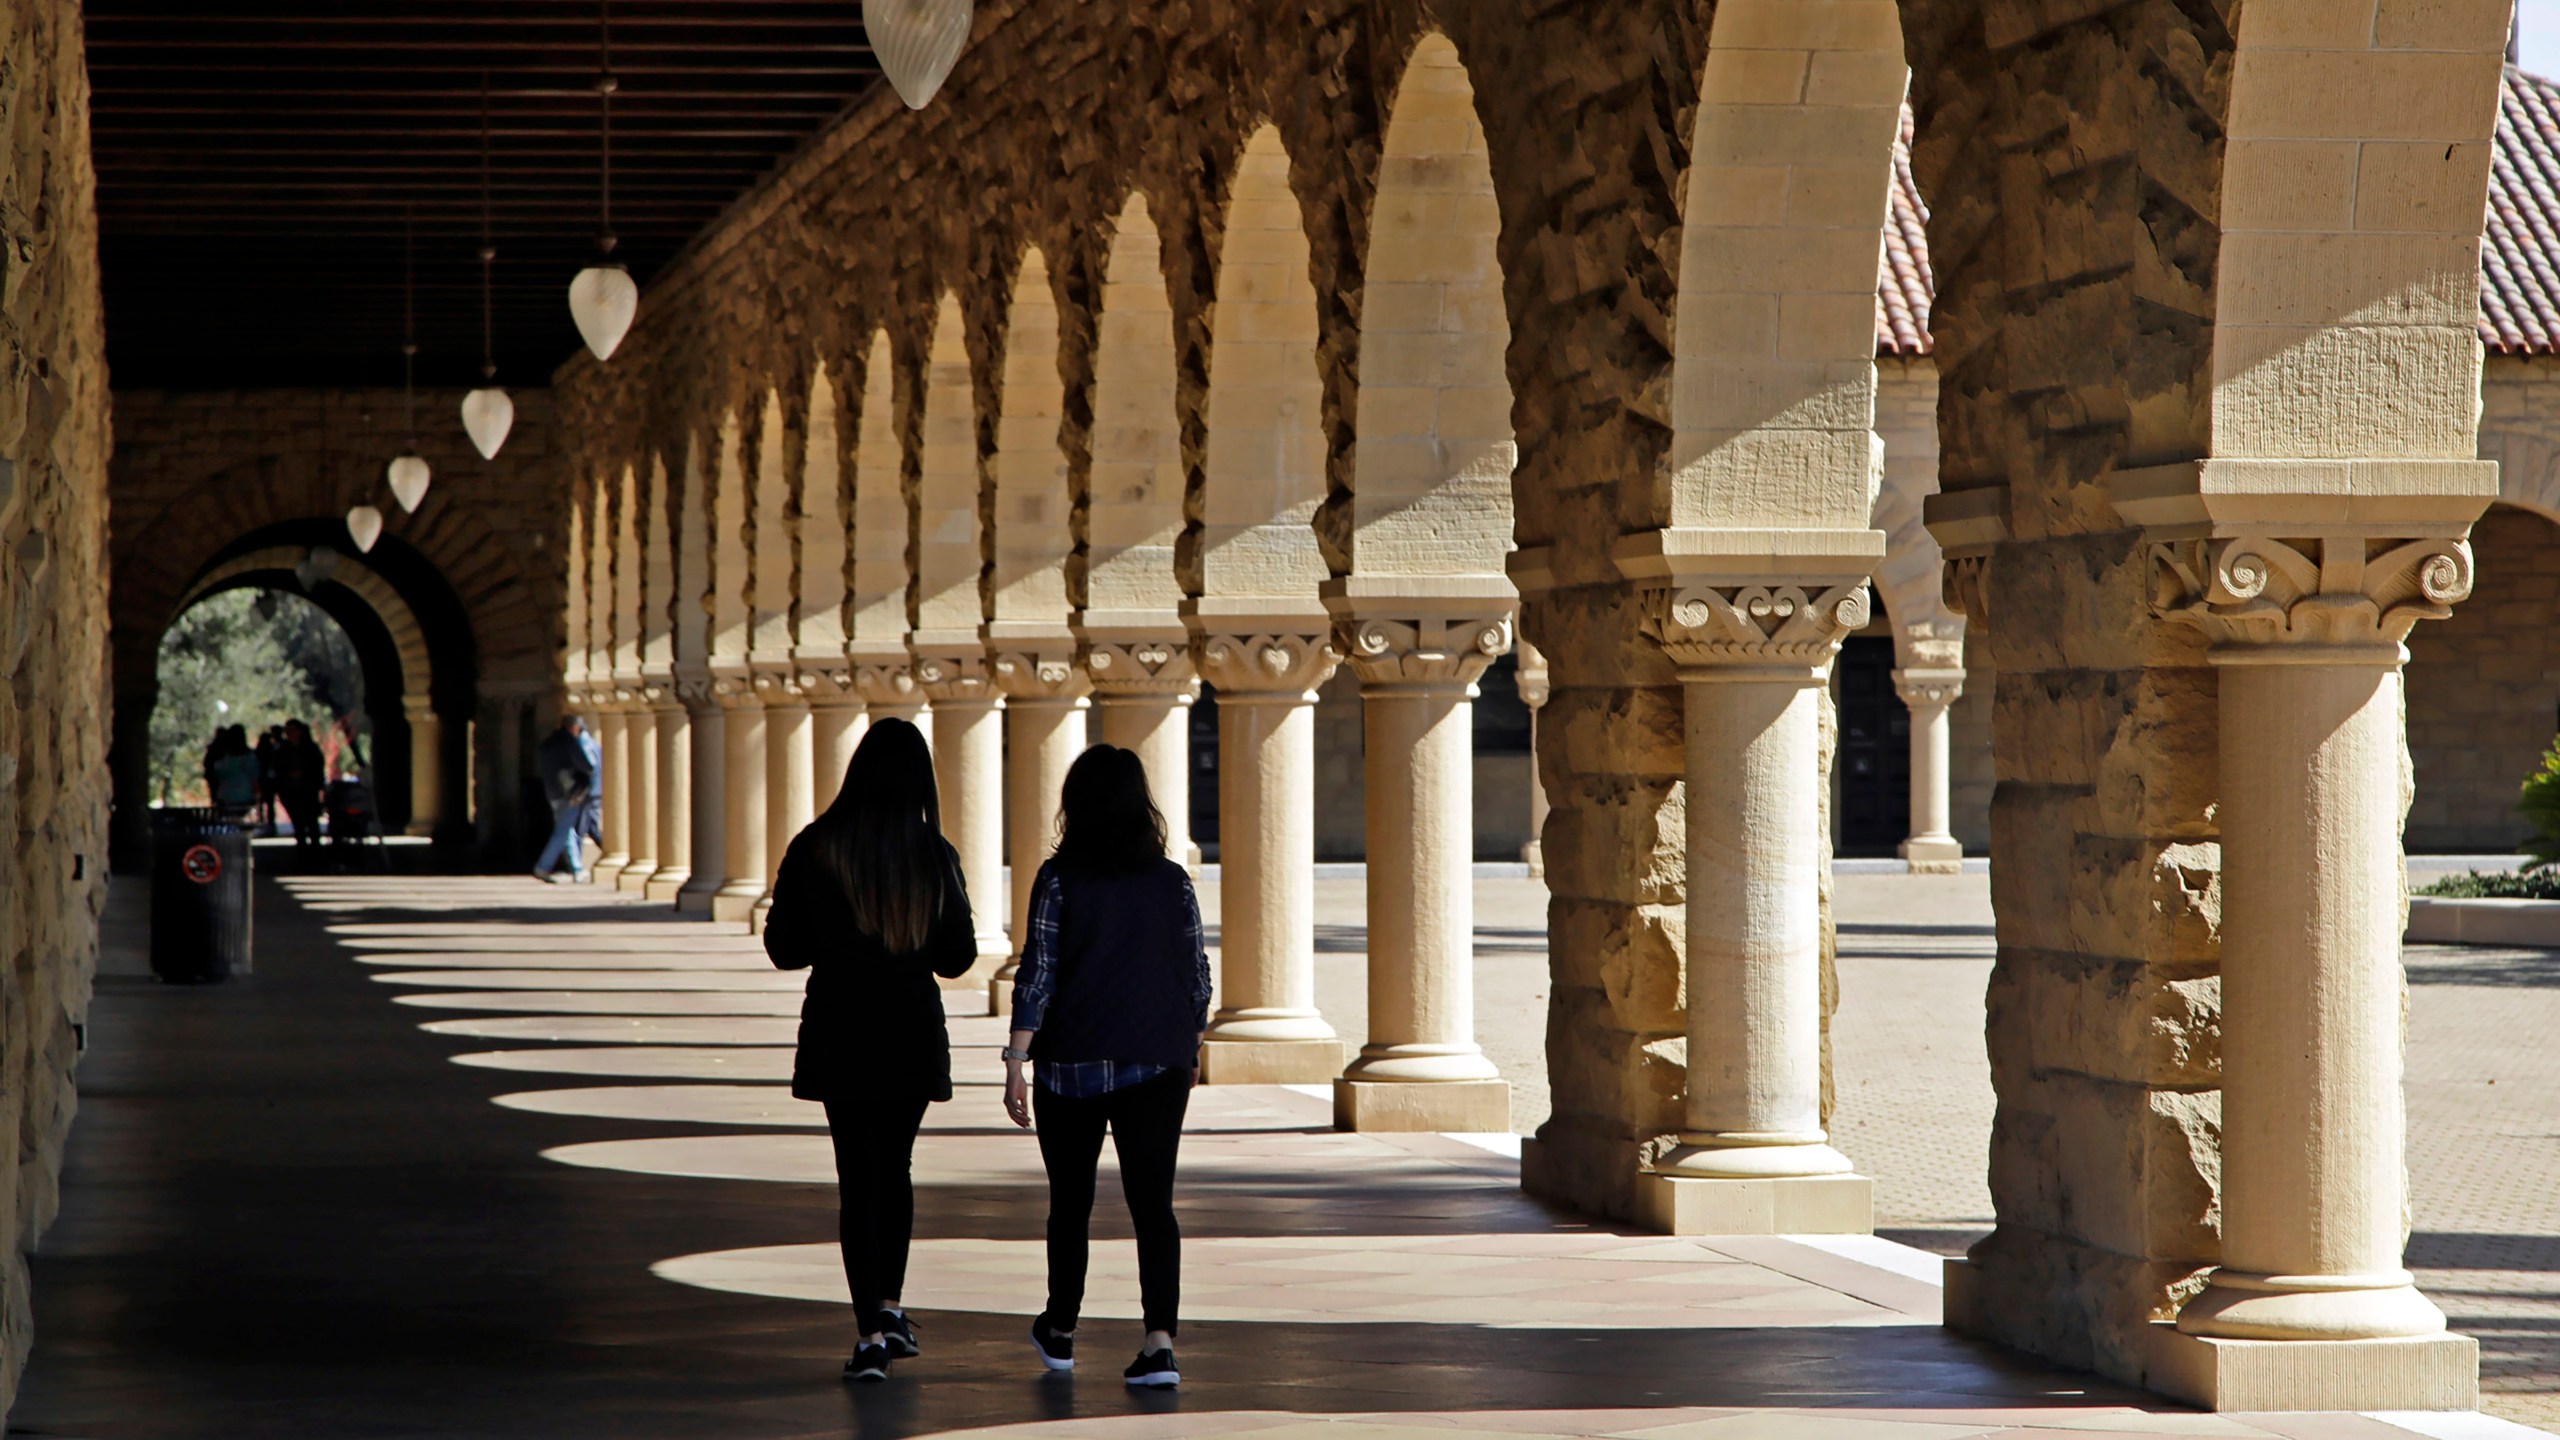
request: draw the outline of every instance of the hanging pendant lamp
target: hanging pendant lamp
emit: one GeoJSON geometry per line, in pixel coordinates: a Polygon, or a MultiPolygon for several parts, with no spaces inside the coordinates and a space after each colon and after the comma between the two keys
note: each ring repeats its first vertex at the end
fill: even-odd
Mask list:
{"type": "Polygon", "coordinates": [[[634,321],[639,297],[638,287],[625,267],[609,259],[617,244],[610,218],[611,188],[610,103],[618,84],[610,65],[609,0],[599,0],[600,70],[595,86],[600,102],[602,226],[598,237],[599,263],[580,271],[568,287],[571,314],[587,347],[599,361],[608,361],[634,321]]]}
{"type": "Polygon", "coordinates": [[[972,19],[972,0],[863,0],[863,17],[866,34],[885,77],[909,109],[921,110],[931,101],[950,73],[966,43],[972,19]]]}
{"type": "Polygon", "coordinates": [[[482,272],[483,344],[482,385],[468,392],[460,405],[464,427],[476,450],[486,459],[494,459],[510,432],[515,409],[506,390],[494,384],[492,269],[495,253],[491,231],[490,129],[488,77],[482,77],[482,242],[479,250],[482,272]]]}
{"type": "MultiPolygon", "coordinates": [[[[404,404],[407,441],[405,450],[390,462],[387,473],[391,490],[404,512],[414,514],[425,499],[431,480],[430,466],[417,451],[415,435],[414,359],[418,349],[414,338],[414,252],[413,220],[404,230],[404,404]]],[[[379,518],[374,528],[379,531],[379,518]]]]}
{"type": "Polygon", "coordinates": [[[383,532],[384,518],[380,510],[370,505],[357,505],[347,513],[346,520],[349,533],[359,553],[369,553],[383,532]]]}

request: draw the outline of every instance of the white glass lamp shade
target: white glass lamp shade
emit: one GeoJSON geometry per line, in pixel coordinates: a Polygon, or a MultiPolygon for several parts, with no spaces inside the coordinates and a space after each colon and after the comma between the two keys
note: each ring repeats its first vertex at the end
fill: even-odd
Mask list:
{"type": "Polygon", "coordinates": [[[503,445],[511,429],[514,413],[511,397],[503,388],[486,386],[468,391],[461,404],[461,413],[465,429],[474,446],[484,459],[493,459],[503,445]]]}
{"type": "Polygon", "coordinates": [[[371,505],[359,505],[348,511],[346,519],[350,536],[360,553],[369,553],[380,537],[384,523],[383,514],[371,505]]]}
{"type": "Polygon", "coordinates": [[[967,41],[972,17],[972,0],[862,0],[865,31],[883,73],[909,109],[922,109],[930,102],[949,75],[967,41]]]}
{"type": "Polygon", "coordinates": [[[427,495],[431,478],[430,466],[423,458],[413,453],[405,453],[391,460],[388,469],[388,482],[394,496],[405,512],[414,514],[427,495]]]}
{"type": "Polygon", "coordinates": [[[572,317],[589,350],[600,361],[608,361],[636,318],[639,290],[626,269],[618,265],[593,266],[579,272],[568,289],[572,317]]]}

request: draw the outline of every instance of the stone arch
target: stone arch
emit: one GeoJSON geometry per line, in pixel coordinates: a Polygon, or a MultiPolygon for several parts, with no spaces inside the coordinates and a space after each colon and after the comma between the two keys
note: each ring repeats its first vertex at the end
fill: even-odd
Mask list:
{"type": "MultiPolygon", "coordinates": [[[[332,550],[327,572],[313,591],[332,585],[349,591],[375,614],[394,652],[401,694],[425,696],[432,691],[433,666],[424,631],[414,610],[396,588],[360,560],[332,550]]],[[[291,576],[314,551],[270,545],[236,555],[209,568],[176,604],[179,615],[201,600],[221,591],[246,585],[271,586],[276,576],[291,576]]]]}
{"type": "Polygon", "coordinates": [[[889,686],[906,679],[910,538],[901,442],[896,416],[899,384],[891,336],[884,330],[873,332],[860,358],[852,461],[851,652],[863,678],[866,699],[875,699],[889,686]]]}
{"type": "Polygon", "coordinates": [[[1185,589],[1195,597],[1289,598],[1311,609],[1326,571],[1311,525],[1325,495],[1326,446],[1318,356],[1319,314],[1303,217],[1289,180],[1290,162],[1277,127],[1265,123],[1247,138],[1228,200],[1216,287],[1206,398],[1206,442],[1200,494],[1186,507],[1193,516],[1182,561],[1185,589]]]}
{"type": "Polygon", "coordinates": [[[840,664],[847,633],[844,617],[850,582],[850,481],[839,436],[838,384],[823,361],[812,372],[808,393],[805,446],[797,510],[798,558],[791,600],[795,649],[806,658],[840,664]]]}
{"type": "Polygon", "coordinates": [[[714,433],[708,440],[710,485],[707,546],[709,597],[708,654],[713,661],[743,666],[751,644],[754,593],[749,530],[754,513],[748,440],[737,410],[722,413],[714,433]]]}
{"type": "Polygon", "coordinates": [[[1065,412],[1065,389],[1060,367],[1060,316],[1046,259],[1038,247],[1026,249],[1015,279],[1006,328],[1001,410],[995,434],[992,618],[999,628],[1034,624],[1062,635],[1070,613],[1065,572],[1074,547],[1069,469],[1060,434],[1065,412]]]}
{"type": "Polygon", "coordinates": [[[946,290],[936,304],[915,418],[916,478],[907,520],[913,528],[914,570],[911,610],[917,644],[974,647],[979,643],[979,628],[984,621],[981,485],[974,387],[963,309],[956,295],[946,290]]]}
{"type": "Polygon", "coordinates": [[[757,418],[752,430],[751,537],[746,546],[749,560],[750,652],[761,664],[785,661],[792,648],[791,628],[798,558],[795,520],[798,463],[795,441],[797,402],[787,402],[783,388],[765,390],[756,406],[757,418]]]}
{"type": "Polygon", "coordinates": [[[1435,30],[1422,35],[1410,55],[1387,123],[1369,236],[1362,305],[1349,565],[1354,574],[1501,575],[1512,532],[1510,479],[1516,460],[1506,362],[1510,336],[1498,247],[1501,216],[1472,83],[1452,41],[1435,30]]]}
{"type": "Polygon", "coordinates": [[[1670,517],[1675,527],[1867,531],[1881,462],[1874,426],[1877,277],[1906,72],[1893,0],[1860,0],[1800,13],[1798,7],[1748,5],[1720,8],[1711,28],[1687,183],[1674,343],[1670,517]]]}
{"type": "Polygon", "coordinates": [[[1105,255],[1094,344],[1091,458],[1082,511],[1080,584],[1070,581],[1089,626],[1158,623],[1172,614],[1181,598],[1174,571],[1174,549],[1183,528],[1184,481],[1176,400],[1178,383],[1173,310],[1163,276],[1161,242],[1145,196],[1132,193],[1119,211],[1105,255]]]}

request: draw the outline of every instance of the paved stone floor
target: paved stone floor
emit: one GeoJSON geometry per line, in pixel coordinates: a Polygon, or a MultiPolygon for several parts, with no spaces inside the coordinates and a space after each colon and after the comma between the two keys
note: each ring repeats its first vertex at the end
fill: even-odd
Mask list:
{"type": "MultiPolygon", "coordinates": [[[[963,1086],[919,1146],[920,1236],[909,1289],[930,1348],[887,1386],[847,1389],[833,1377],[847,1339],[819,1120],[782,1089],[796,996],[746,939],[585,892],[501,879],[304,879],[262,882],[259,973],[218,989],[163,988],[139,972],[125,891],[93,1015],[61,1217],[36,1265],[37,1349],[10,1433],[94,1437],[1037,1435],[1323,1437],[1477,1434],[1886,1440],[2028,1435],[2471,1436],[2501,1433],[2485,1416],[2199,1416],[1952,1338],[1938,1329],[1932,1257],[1885,1241],[1677,1241],[1598,1228],[1523,1200],[1505,1137],[1334,1135],[1322,1096],[1279,1087],[1201,1091],[1185,1152],[1189,1382],[1177,1396],[1127,1394],[1112,1371],[1136,1328],[1125,1223],[1104,1196],[1084,1378],[1041,1380],[1018,1333],[1039,1303],[1041,1192],[1035,1147],[997,1112],[994,1020],[955,1021],[963,1086]]],[[[1959,1237],[1983,1208],[1940,1151],[1979,1150],[1989,1107],[1953,1103],[1980,1062],[1977,882],[1843,877],[1843,1043],[1875,1071],[1843,1061],[1843,1143],[1878,1175],[1887,1215],[1920,1239],[1959,1237]],[[1934,1088],[1951,1104],[1895,1112],[1891,1096],[1934,1088]]],[[[1522,1129],[1545,1109],[1535,1074],[1544,974],[1536,887],[1497,880],[1481,896],[1485,1039],[1520,1083],[1522,1129]]],[[[1359,1035],[1357,887],[1328,882],[1323,996],[1352,1039],[1359,1035]]],[[[2541,961],[2472,956],[2445,989],[2531,990],[2541,961]]],[[[2536,1202],[2500,1201],[2477,1230],[2533,1222],[2536,1202]]],[[[2422,982],[2412,1048],[2436,1046],[2422,982]]],[[[2472,1103],[2465,1119],[2491,1137],[2501,1110],[2472,1103]]],[[[2501,1239],[2470,1264],[2530,1259],[2501,1239]]]]}

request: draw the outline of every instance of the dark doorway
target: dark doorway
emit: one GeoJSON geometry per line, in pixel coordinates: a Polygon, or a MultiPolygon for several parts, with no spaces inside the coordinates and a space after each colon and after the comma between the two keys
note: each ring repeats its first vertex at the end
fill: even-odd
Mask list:
{"type": "Polygon", "coordinates": [[[1839,728],[1838,756],[1838,811],[1834,827],[1836,852],[1845,856],[1891,856],[1909,833],[1909,712],[1892,684],[1895,657],[1891,638],[1860,635],[1847,640],[1834,670],[1839,728]]]}
{"type": "Polygon", "coordinates": [[[1217,860],[1219,829],[1219,722],[1215,688],[1204,684],[1189,714],[1189,747],[1190,767],[1187,800],[1193,842],[1200,847],[1204,862],[1217,860]]]}

